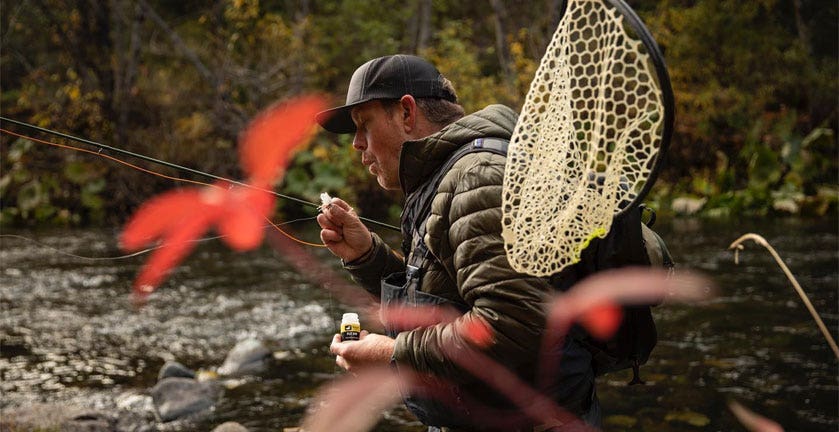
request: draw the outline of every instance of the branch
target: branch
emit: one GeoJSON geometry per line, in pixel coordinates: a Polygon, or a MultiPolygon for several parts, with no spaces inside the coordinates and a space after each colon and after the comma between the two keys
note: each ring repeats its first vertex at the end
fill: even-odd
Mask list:
{"type": "Polygon", "coordinates": [[[225,122],[224,125],[231,126],[231,131],[237,131],[246,123],[248,116],[242,109],[235,104],[231,102],[228,92],[222,84],[222,80],[208,68],[204,64],[197,55],[180,37],[154,10],[145,0],[138,0],[138,4],[143,8],[151,19],[162,29],[166,32],[173,44],[193,65],[204,78],[208,81],[220,100],[221,104],[216,104],[216,108],[222,108],[233,113],[238,124],[231,124],[234,122],[225,122]]]}
{"type": "Polygon", "coordinates": [[[189,48],[176,32],[167,24],[145,0],[139,0],[139,5],[144,8],[149,17],[160,27],[165,31],[174,45],[193,65],[206,80],[210,82],[215,91],[219,91],[220,85],[219,81],[215,75],[204,65],[193,50],[189,48]]]}
{"type": "Polygon", "coordinates": [[[746,240],[752,240],[767,249],[776,261],[792,284],[799,295],[821,331],[838,360],[839,358],[839,348],[809,299],[789,269],[785,264],[776,251],[762,236],[752,233],[748,233],[735,240],[728,248],[733,249],[735,254],[735,264],[739,264],[739,251],[744,249],[742,243],[746,240]]]}

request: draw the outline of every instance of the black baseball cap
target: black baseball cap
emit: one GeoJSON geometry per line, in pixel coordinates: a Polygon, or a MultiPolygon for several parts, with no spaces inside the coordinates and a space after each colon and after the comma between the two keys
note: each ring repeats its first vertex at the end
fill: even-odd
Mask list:
{"type": "Polygon", "coordinates": [[[340,134],[353,133],[357,130],[350,114],[353,107],[372,100],[381,99],[398,99],[405,95],[410,95],[416,98],[437,98],[457,102],[456,95],[444,88],[442,75],[431,63],[417,56],[399,54],[373,59],[360,66],[352,75],[347,93],[346,104],[316,114],[316,121],[325,129],[331,132],[340,134]]]}

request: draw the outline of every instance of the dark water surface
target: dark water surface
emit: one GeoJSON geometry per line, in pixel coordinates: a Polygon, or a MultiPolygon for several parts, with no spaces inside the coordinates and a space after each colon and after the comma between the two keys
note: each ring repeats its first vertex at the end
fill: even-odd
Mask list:
{"type": "MultiPolygon", "coordinates": [[[[164,430],[208,430],[225,421],[235,420],[258,432],[297,426],[318,387],[340,374],[326,348],[345,307],[305,276],[296,272],[269,248],[242,254],[231,253],[215,241],[203,243],[141,310],[133,306],[128,295],[131,281],[148,255],[124,260],[87,260],[60,254],[49,247],[81,256],[117,257],[116,232],[87,230],[23,232],[3,231],[39,240],[38,244],[11,237],[0,237],[0,366],[2,393],[0,408],[6,413],[37,403],[70,403],[106,410],[149,409],[147,392],[155,383],[158,369],[167,360],[176,360],[193,369],[214,370],[238,340],[259,338],[278,354],[279,364],[260,377],[246,378],[228,386],[214,412],[196,421],[157,425],[164,430]]],[[[766,250],[750,241],[738,267],[726,247],[744,232],[755,232],[764,235],[786,261],[832,332],[837,333],[839,242],[836,220],[708,221],[678,220],[659,222],[657,228],[667,242],[680,267],[700,270],[711,276],[721,288],[716,298],[696,305],[663,305],[655,309],[661,339],[649,364],[641,370],[648,385],[626,387],[627,374],[603,376],[598,387],[604,411],[605,430],[688,431],[742,430],[725,406],[731,399],[783,424],[787,431],[836,431],[839,427],[839,392],[837,362],[801,301],[766,250]]],[[[377,430],[421,430],[402,409],[389,411],[377,430]]],[[[327,251],[311,248],[323,262],[334,262],[327,251]]]]}

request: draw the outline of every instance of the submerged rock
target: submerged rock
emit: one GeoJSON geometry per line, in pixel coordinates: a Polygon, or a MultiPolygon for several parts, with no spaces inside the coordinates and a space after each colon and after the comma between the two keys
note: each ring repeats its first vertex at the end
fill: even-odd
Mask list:
{"type": "Polygon", "coordinates": [[[173,361],[167,361],[161,368],[158,375],[158,381],[159,381],[165,378],[174,377],[192,378],[196,378],[195,372],[180,363],[173,361]]]}
{"type": "Polygon", "coordinates": [[[214,428],[211,432],[248,432],[248,429],[242,425],[236,422],[230,421],[231,422],[226,422],[214,428]]]}
{"type": "Polygon", "coordinates": [[[50,403],[34,403],[28,406],[22,407],[3,408],[3,416],[0,416],[0,430],[60,430],[62,425],[83,414],[86,409],[72,404],[50,403]]]}
{"type": "Polygon", "coordinates": [[[76,432],[103,432],[115,430],[118,421],[117,417],[105,413],[92,411],[79,414],[61,424],[61,431],[76,432]]]}
{"type": "MultiPolygon", "coordinates": [[[[0,431],[42,431],[95,432],[130,431],[135,432],[152,432],[157,430],[152,419],[147,417],[141,412],[133,412],[120,409],[112,405],[100,408],[93,408],[74,403],[52,402],[54,403],[37,403],[24,407],[8,407],[3,409],[3,414],[0,418],[0,431]]],[[[97,405],[91,401],[88,405],[97,405]]]]}
{"type": "Polygon", "coordinates": [[[167,377],[158,382],[151,391],[154,406],[161,420],[167,422],[202,412],[213,407],[220,390],[217,384],[212,382],[200,382],[190,378],[178,377],[167,377]]]}
{"type": "Polygon", "coordinates": [[[234,376],[263,373],[268,367],[273,358],[272,352],[259,341],[254,339],[247,339],[238,343],[228,354],[223,364],[218,370],[219,374],[225,376],[234,376]]]}

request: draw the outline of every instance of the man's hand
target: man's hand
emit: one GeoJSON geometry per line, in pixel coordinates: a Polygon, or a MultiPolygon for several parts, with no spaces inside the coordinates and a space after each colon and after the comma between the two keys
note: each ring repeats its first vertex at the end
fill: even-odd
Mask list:
{"type": "Polygon", "coordinates": [[[393,355],[395,340],[386,336],[377,334],[369,333],[366,330],[361,332],[359,340],[342,342],[339,334],[335,335],[330,346],[330,352],[336,355],[336,363],[342,368],[351,372],[355,372],[366,367],[375,366],[387,366],[393,355]]]}
{"type": "Polygon", "coordinates": [[[361,257],[372,248],[372,238],[369,230],[360,220],[353,209],[341,199],[333,198],[330,204],[323,206],[322,213],[317,216],[317,220],[322,229],[320,235],[322,241],[332,253],[347,262],[353,261],[361,257]]]}

